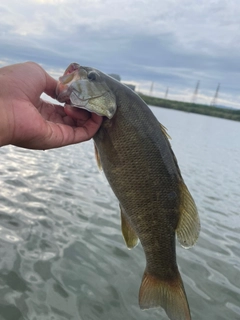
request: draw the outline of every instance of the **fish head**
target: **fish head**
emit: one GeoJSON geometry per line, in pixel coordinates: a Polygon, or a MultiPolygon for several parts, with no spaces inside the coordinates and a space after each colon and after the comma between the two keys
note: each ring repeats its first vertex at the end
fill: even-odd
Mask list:
{"type": "Polygon", "coordinates": [[[110,89],[105,80],[106,75],[99,71],[93,68],[80,66],[80,65],[76,63],[71,63],[64,73],[64,75],[59,78],[59,82],[56,91],[56,97],[59,102],[64,102],[72,106],[88,110],[90,112],[95,113],[101,116],[105,116],[110,119],[114,116],[117,108],[115,95],[110,89]]]}

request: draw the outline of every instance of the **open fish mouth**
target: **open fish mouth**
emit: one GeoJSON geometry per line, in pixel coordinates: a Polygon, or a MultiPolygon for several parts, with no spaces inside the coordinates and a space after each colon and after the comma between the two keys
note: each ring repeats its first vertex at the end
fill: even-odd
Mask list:
{"type": "Polygon", "coordinates": [[[63,76],[60,77],[59,80],[56,90],[56,97],[59,102],[64,102],[68,104],[71,104],[70,96],[72,92],[71,83],[76,80],[79,79],[78,71],[80,67],[80,65],[76,63],[71,63],[65,71],[63,75],[63,76]]]}
{"type": "Polygon", "coordinates": [[[83,67],[76,63],[71,63],[68,67],[64,73],[59,79],[59,82],[56,89],[56,97],[59,102],[64,102],[72,106],[84,109],[97,114],[101,116],[105,116],[111,119],[115,113],[117,107],[116,104],[116,99],[114,95],[108,87],[105,81],[101,77],[97,70],[93,70],[89,71],[87,67],[83,67]]]}

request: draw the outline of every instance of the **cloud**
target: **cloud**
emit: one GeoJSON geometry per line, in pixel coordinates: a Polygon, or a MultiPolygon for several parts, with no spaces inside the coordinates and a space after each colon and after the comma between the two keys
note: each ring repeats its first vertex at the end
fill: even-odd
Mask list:
{"type": "Polygon", "coordinates": [[[150,1],[120,0],[87,0],[83,1],[71,0],[24,0],[20,2],[12,0],[0,5],[1,20],[0,25],[0,63],[4,64],[28,60],[33,60],[39,63],[56,74],[65,69],[68,64],[74,61],[81,64],[95,67],[105,72],[120,74],[123,80],[132,81],[140,85],[155,82],[156,94],[163,94],[166,87],[171,88],[171,92],[192,92],[199,79],[201,95],[213,95],[218,83],[222,83],[220,94],[224,94],[224,101],[232,105],[233,100],[236,106],[240,105],[240,101],[238,93],[238,84],[240,80],[240,68],[239,64],[240,46],[239,24],[240,8],[237,0],[208,1],[204,0],[197,2],[190,0],[154,0],[150,1]]]}

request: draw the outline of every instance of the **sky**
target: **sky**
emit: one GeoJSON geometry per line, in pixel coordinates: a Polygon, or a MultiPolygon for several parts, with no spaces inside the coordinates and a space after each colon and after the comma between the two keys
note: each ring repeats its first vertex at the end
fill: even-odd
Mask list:
{"type": "Polygon", "coordinates": [[[59,77],[70,63],[76,62],[81,65],[94,67],[106,73],[120,74],[122,81],[136,85],[136,90],[148,94],[164,98],[168,90],[167,98],[176,100],[200,103],[211,104],[218,85],[220,84],[217,100],[217,104],[231,107],[240,108],[240,0],[234,0],[83,0],[8,0],[0,3],[0,67],[14,63],[31,60],[40,64],[55,78],[59,77]],[[199,84],[197,95],[193,96],[198,82],[199,84]]]}

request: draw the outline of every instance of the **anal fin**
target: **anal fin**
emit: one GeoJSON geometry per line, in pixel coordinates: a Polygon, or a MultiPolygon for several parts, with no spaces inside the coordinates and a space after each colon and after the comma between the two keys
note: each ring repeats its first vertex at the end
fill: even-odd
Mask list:
{"type": "Polygon", "coordinates": [[[99,170],[102,170],[102,166],[99,153],[97,149],[95,142],[94,145],[95,156],[99,170]]]}
{"type": "Polygon", "coordinates": [[[200,221],[197,209],[194,201],[189,191],[183,181],[181,183],[180,187],[181,193],[180,216],[178,225],[176,230],[177,236],[178,239],[181,245],[185,248],[189,248],[193,246],[197,240],[200,232],[200,221]]]}
{"type": "Polygon", "coordinates": [[[129,249],[131,249],[135,247],[138,243],[138,237],[133,229],[124,212],[124,209],[123,209],[120,204],[121,216],[121,225],[123,237],[128,248],[129,249]]]}

